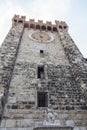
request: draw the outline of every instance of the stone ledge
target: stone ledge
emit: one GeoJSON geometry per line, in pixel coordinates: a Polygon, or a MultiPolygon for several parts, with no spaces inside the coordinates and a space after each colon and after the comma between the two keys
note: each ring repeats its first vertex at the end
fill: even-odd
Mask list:
{"type": "Polygon", "coordinates": [[[33,129],[36,130],[73,130],[73,127],[64,127],[66,126],[60,127],[51,126],[48,126],[44,127],[38,127],[33,129]]]}
{"type": "MultiPolygon", "coordinates": [[[[57,127],[51,126],[49,127],[43,127],[31,128],[33,127],[25,128],[0,128],[0,130],[73,130],[73,127],[68,127],[62,126],[64,127],[57,127]]],[[[84,128],[84,130],[85,130],[85,129],[84,128]]]]}

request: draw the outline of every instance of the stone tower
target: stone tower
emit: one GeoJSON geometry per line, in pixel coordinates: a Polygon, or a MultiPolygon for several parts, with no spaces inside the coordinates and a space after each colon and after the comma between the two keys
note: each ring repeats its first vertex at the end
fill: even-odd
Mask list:
{"type": "Polygon", "coordinates": [[[43,21],[39,19],[36,23],[32,18],[27,22],[25,16],[21,16],[15,15],[12,20],[12,26],[3,43],[0,49],[0,122],[1,120],[0,130],[15,130],[57,130],[87,130],[87,62],[78,49],[68,32],[68,27],[66,23],[62,21],[55,21],[55,25],[50,22],[43,23],[43,21]]]}

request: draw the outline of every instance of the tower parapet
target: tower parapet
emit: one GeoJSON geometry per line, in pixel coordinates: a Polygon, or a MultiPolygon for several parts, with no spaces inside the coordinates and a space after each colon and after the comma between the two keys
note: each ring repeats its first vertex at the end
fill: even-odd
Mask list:
{"type": "Polygon", "coordinates": [[[13,20],[12,18],[13,24],[22,23],[24,24],[26,17],[24,16],[14,15],[13,20]]]}
{"type": "Polygon", "coordinates": [[[63,31],[68,31],[68,24],[67,26],[66,22],[62,21],[58,21],[56,20],[55,22],[58,30],[62,31],[65,30],[63,31]]]}

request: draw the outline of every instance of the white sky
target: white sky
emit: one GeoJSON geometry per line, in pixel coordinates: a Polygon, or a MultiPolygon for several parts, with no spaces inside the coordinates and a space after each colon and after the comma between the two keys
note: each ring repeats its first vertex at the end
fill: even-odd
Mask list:
{"type": "Polygon", "coordinates": [[[15,14],[24,15],[28,18],[26,19],[30,19],[34,18],[36,20],[43,20],[44,22],[46,21],[50,21],[54,22],[56,20],[65,21],[69,26],[69,32],[71,36],[77,45],[81,52],[82,52],[83,56],[87,58],[87,12],[87,0],[0,0],[0,46],[3,41],[11,26],[11,20],[14,15],[15,14]]]}

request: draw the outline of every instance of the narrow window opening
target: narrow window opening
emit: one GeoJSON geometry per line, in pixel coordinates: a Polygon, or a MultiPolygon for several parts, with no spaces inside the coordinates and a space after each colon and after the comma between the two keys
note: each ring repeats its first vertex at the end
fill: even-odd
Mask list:
{"type": "Polygon", "coordinates": [[[25,22],[24,27],[28,27],[29,25],[30,24],[26,23],[25,22]]]}
{"type": "Polygon", "coordinates": [[[39,68],[38,66],[38,78],[44,79],[45,78],[44,71],[44,66],[40,66],[39,68]]]}
{"type": "Polygon", "coordinates": [[[37,106],[40,107],[47,107],[48,105],[48,99],[47,92],[37,92],[37,106]]]}

